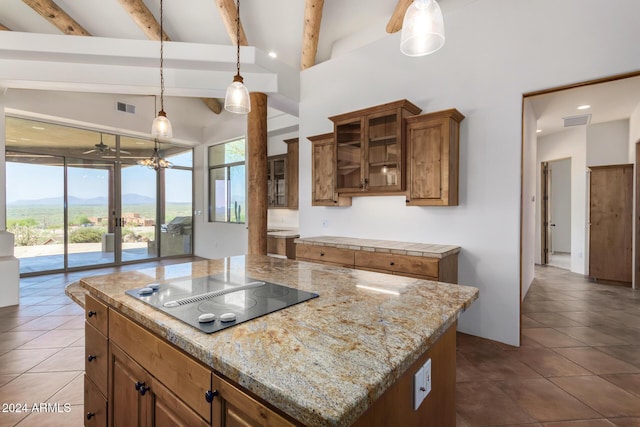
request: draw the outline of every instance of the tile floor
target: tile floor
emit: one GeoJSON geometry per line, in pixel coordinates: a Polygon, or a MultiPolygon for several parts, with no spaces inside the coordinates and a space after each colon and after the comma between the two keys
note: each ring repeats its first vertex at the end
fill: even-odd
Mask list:
{"type": "MultiPolygon", "coordinates": [[[[458,333],[457,403],[459,427],[485,426],[576,427],[625,427],[640,426],[640,293],[626,288],[590,283],[580,276],[554,267],[536,269],[536,279],[523,305],[522,347],[518,348],[458,333]]],[[[23,403],[32,408],[33,404],[50,403],[49,412],[16,413],[0,412],[0,426],[81,426],[83,422],[83,394],[84,342],[82,310],[64,295],[64,286],[86,275],[114,271],[105,270],[51,275],[21,279],[21,306],[0,308],[0,404],[23,403]]],[[[126,269],[146,267],[151,264],[122,267],[126,269]]]]}
{"type": "Polygon", "coordinates": [[[517,348],[463,334],[458,334],[457,357],[457,427],[477,426],[584,427],[640,427],[640,292],[628,288],[592,283],[580,276],[556,267],[537,267],[535,280],[522,306],[522,346],[517,348]]]}

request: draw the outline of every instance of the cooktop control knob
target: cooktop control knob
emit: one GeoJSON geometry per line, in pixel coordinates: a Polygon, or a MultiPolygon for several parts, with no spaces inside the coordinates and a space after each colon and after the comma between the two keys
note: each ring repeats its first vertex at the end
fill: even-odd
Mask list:
{"type": "Polygon", "coordinates": [[[214,321],[215,319],[215,314],[211,313],[203,313],[205,314],[201,314],[198,318],[199,323],[209,323],[214,321]]]}
{"type": "Polygon", "coordinates": [[[231,322],[236,320],[236,314],[232,313],[224,313],[220,315],[220,318],[221,322],[231,322]]]}
{"type": "Polygon", "coordinates": [[[157,291],[159,289],[160,285],[157,283],[153,283],[147,286],[155,291],[157,291]]]}
{"type": "Polygon", "coordinates": [[[142,288],[137,292],[141,295],[149,295],[153,293],[155,291],[150,287],[146,287],[142,288]]]}

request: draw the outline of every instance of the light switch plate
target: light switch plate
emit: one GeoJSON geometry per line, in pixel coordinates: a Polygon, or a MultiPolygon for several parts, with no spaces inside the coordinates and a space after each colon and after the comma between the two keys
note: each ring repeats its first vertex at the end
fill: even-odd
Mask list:
{"type": "Polygon", "coordinates": [[[413,393],[414,399],[414,410],[417,410],[421,404],[430,392],[431,390],[431,358],[414,374],[414,379],[413,383],[414,387],[413,393]]]}

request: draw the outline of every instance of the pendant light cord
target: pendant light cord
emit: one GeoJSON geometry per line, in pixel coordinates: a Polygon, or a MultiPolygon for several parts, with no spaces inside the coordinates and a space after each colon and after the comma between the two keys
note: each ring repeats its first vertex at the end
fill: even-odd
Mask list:
{"type": "Polygon", "coordinates": [[[240,76],[240,0],[237,0],[237,6],[236,27],[236,35],[237,55],[237,76],[240,76]]]}
{"type": "Polygon", "coordinates": [[[161,111],[164,111],[163,97],[164,93],[164,86],[163,63],[163,43],[164,39],[163,24],[163,1],[161,0],[160,3],[160,42],[161,40],[160,49],[160,72],[161,92],[160,96],[161,106],[161,111]]]}

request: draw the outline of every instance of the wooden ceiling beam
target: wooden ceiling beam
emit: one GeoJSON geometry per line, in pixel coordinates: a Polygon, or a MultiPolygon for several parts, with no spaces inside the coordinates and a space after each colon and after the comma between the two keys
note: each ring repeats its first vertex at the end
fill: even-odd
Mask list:
{"type": "Polygon", "coordinates": [[[0,25],[0,31],[12,31],[9,28],[1,24],[0,25]]]}
{"type": "Polygon", "coordinates": [[[90,36],[92,35],[51,0],[21,0],[26,4],[43,17],[55,26],[65,34],[70,35],[75,35],[90,36]]]}
{"type": "MultiPolygon", "coordinates": [[[[118,0],[120,4],[149,39],[159,41],[160,39],[160,25],[153,15],[142,0],[118,0]]],[[[220,102],[214,98],[201,98],[202,102],[215,114],[220,114],[222,108],[220,102]]],[[[163,31],[163,38],[166,42],[171,40],[166,33],[166,31],[163,31]]]]}
{"type": "MultiPolygon", "coordinates": [[[[160,40],[160,26],[158,22],[142,0],[117,0],[121,5],[139,27],[150,40],[160,40]]],[[[163,30],[163,35],[165,42],[170,40],[166,33],[163,30]]]]}
{"type": "Polygon", "coordinates": [[[301,69],[305,69],[315,65],[318,44],[323,10],[324,0],[306,0],[305,4],[304,19],[304,25],[301,56],[301,69]]]}
{"type": "Polygon", "coordinates": [[[406,11],[413,1],[414,0],[399,0],[392,15],[386,27],[387,33],[394,33],[402,29],[403,22],[406,11]]]}
{"type": "MultiPolygon", "coordinates": [[[[236,3],[232,0],[216,0],[220,15],[222,19],[228,34],[233,45],[236,45],[237,33],[237,28],[236,24],[237,16],[236,3]]],[[[240,42],[240,46],[248,46],[247,38],[241,22],[240,23],[240,33],[239,38],[240,42]]]]}

